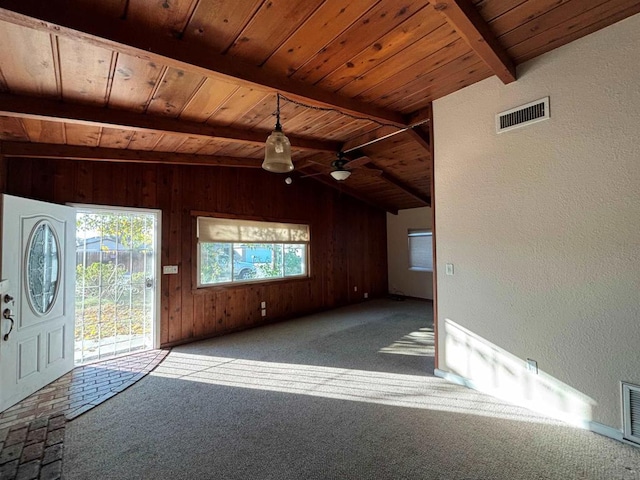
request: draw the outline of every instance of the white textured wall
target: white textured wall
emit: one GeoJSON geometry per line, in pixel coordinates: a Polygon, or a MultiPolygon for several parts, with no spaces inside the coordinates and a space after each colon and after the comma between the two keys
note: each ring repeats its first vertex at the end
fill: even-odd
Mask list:
{"type": "Polygon", "coordinates": [[[387,237],[389,293],[401,292],[405,295],[418,298],[433,299],[432,272],[409,271],[408,266],[408,244],[407,237],[408,229],[431,229],[431,209],[427,207],[411,209],[400,210],[397,215],[387,214],[387,237]]]}
{"type": "Polygon", "coordinates": [[[535,358],[542,372],[565,387],[583,393],[596,421],[620,430],[620,380],[640,383],[640,14],[626,20],[520,66],[518,82],[506,86],[494,77],[439,100],[434,103],[436,201],[437,205],[439,368],[482,382],[492,382],[494,388],[515,391],[524,399],[531,398],[530,385],[538,379],[508,368],[512,382],[503,382],[496,372],[502,363],[447,334],[447,324],[461,326],[491,345],[520,359],[535,358]],[[551,120],[499,135],[495,134],[495,113],[550,95],[551,120]],[[455,276],[445,276],[444,263],[455,264],[455,276]]]}

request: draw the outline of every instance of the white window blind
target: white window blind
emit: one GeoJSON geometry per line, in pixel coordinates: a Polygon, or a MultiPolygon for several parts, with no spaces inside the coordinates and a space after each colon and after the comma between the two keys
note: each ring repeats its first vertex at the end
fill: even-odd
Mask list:
{"type": "Polygon", "coordinates": [[[409,229],[408,234],[409,260],[409,268],[411,269],[429,271],[433,271],[432,240],[432,232],[424,229],[409,229]]]}
{"type": "Polygon", "coordinates": [[[308,242],[310,238],[308,225],[231,219],[207,217],[197,217],[198,238],[199,242],[231,242],[260,243],[275,242],[284,243],[293,242],[297,243],[308,242]]]}

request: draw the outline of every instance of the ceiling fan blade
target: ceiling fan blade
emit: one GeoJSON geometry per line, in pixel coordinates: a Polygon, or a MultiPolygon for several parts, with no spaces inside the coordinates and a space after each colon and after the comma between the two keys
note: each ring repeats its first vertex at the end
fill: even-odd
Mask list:
{"type": "Polygon", "coordinates": [[[346,164],[347,169],[352,169],[360,167],[365,165],[371,162],[370,158],[366,156],[361,156],[361,157],[351,160],[346,164]]]}
{"type": "Polygon", "coordinates": [[[372,176],[380,176],[384,173],[381,169],[373,168],[360,168],[357,173],[358,175],[362,173],[372,176]]]}
{"type": "Polygon", "coordinates": [[[313,176],[323,175],[326,173],[324,172],[317,172],[312,174],[308,174],[298,177],[300,178],[315,177],[313,176]]]}

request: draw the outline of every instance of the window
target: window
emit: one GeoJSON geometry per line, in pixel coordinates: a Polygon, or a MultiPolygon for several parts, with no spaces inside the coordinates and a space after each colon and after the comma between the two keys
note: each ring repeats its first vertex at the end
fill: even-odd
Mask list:
{"type": "Polygon", "coordinates": [[[409,270],[426,271],[433,271],[432,238],[432,232],[425,229],[409,229],[408,234],[409,266],[409,270]]]}
{"type": "Polygon", "coordinates": [[[308,254],[310,237],[308,225],[206,217],[197,217],[198,252],[198,286],[203,286],[261,280],[308,276],[308,254]]]}

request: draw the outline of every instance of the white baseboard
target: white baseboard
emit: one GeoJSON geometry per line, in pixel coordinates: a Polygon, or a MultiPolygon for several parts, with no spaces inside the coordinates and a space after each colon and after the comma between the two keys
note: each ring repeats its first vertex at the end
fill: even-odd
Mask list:
{"type": "Polygon", "coordinates": [[[484,387],[471,380],[456,374],[439,369],[435,369],[434,374],[438,377],[442,378],[452,383],[456,384],[505,400],[523,407],[562,421],[576,427],[592,431],[593,432],[633,446],[640,447],[640,445],[628,441],[623,438],[623,431],[614,428],[591,420],[575,418],[568,422],[565,412],[552,411],[546,410],[524,402],[514,402],[513,398],[508,398],[498,390],[484,387]]]}

